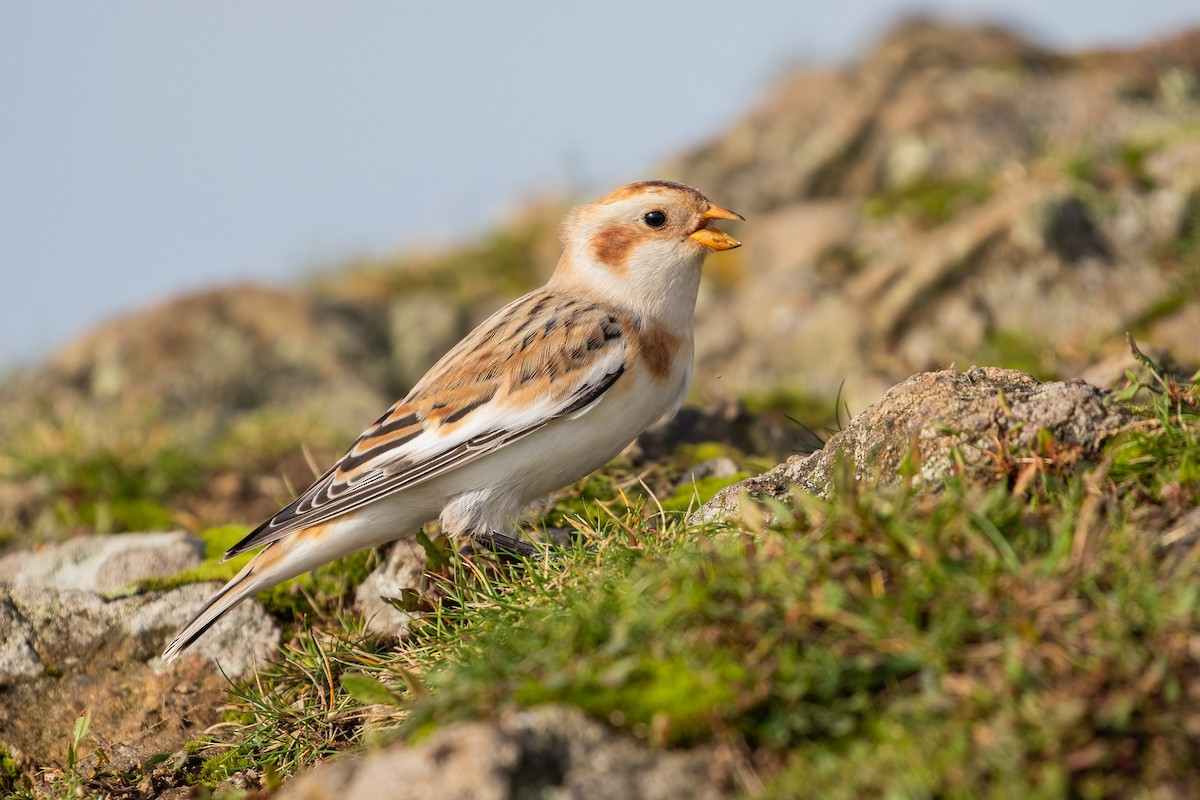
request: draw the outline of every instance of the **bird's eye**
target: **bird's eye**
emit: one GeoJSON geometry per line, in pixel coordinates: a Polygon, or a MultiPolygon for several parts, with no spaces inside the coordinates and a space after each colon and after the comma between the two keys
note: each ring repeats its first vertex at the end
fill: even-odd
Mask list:
{"type": "Polygon", "coordinates": [[[649,212],[644,215],[644,220],[647,225],[652,228],[661,228],[666,224],[667,220],[666,214],[659,210],[655,210],[649,212]]]}

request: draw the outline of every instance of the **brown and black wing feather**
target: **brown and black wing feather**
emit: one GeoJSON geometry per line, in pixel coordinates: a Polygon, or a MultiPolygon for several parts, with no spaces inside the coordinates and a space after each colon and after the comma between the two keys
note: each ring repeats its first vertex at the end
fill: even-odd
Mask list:
{"type": "Polygon", "coordinates": [[[404,399],[398,402],[365,431],[342,458],[292,502],[225,553],[230,558],[364,506],[390,494],[412,487],[524,438],[555,419],[580,412],[601,398],[626,371],[629,344],[619,316],[602,306],[559,296],[545,288],[519,299],[492,316],[443,357],[404,399]]]}

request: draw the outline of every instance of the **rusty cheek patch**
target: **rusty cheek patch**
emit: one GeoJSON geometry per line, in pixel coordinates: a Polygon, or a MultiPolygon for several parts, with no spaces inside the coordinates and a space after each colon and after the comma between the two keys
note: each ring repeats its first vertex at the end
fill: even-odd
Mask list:
{"type": "Polygon", "coordinates": [[[652,325],[637,333],[639,354],[644,361],[652,376],[659,380],[664,380],[671,374],[674,358],[679,349],[681,341],[679,337],[671,333],[659,325],[652,325]]]}
{"type": "Polygon", "coordinates": [[[597,232],[593,237],[592,244],[593,254],[597,262],[606,266],[618,272],[624,272],[629,255],[636,238],[635,232],[624,226],[611,226],[597,232]]]}

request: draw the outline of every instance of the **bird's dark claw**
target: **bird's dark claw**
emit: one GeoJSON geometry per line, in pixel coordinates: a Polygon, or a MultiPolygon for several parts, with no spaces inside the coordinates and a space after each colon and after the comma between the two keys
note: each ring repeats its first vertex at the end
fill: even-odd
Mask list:
{"type": "Polygon", "coordinates": [[[495,531],[491,531],[479,534],[474,537],[475,541],[498,555],[514,555],[524,557],[530,557],[539,554],[539,549],[529,542],[495,531]]]}

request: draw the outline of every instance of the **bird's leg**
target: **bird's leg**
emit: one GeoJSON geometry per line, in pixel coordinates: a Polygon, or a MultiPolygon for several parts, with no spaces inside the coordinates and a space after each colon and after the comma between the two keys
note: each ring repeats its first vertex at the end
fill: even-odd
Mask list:
{"type": "Polygon", "coordinates": [[[530,557],[538,554],[539,550],[533,545],[528,542],[497,531],[487,531],[475,535],[475,539],[493,552],[502,555],[518,555],[524,557],[530,557]]]}

